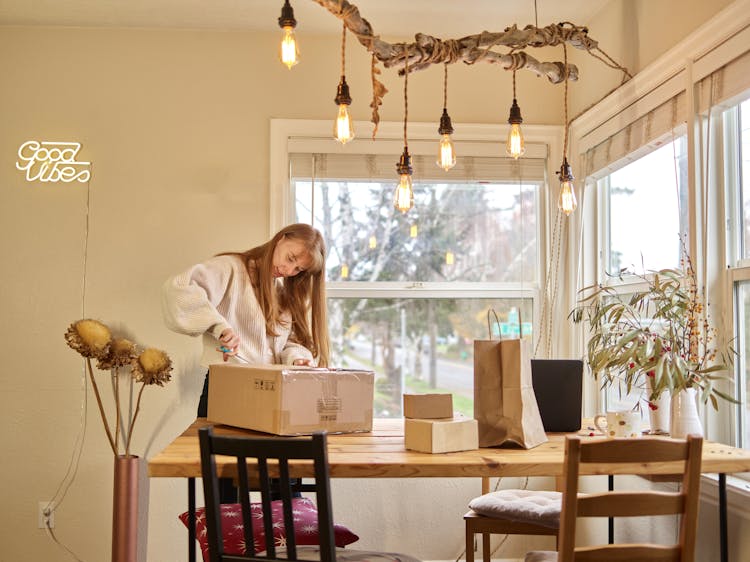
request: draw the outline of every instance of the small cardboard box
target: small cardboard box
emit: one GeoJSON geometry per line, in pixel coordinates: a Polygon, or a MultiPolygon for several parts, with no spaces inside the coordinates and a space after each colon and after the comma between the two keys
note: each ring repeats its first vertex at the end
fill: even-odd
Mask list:
{"type": "Polygon", "coordinates": [[[333,433],[365,432],[372,430],[374,382],[373,371],[295,367],[280,365],[239,365],[226,363],[209,365],[210,377],[207,417],[209,421],[280,435],[301,435],[323,430],[333,433]]]}
{"type": "Polygon", "coordinates": [[[449,418],[453,417],[453,412],[452,393],[434,394],[403,394],[404,418],[430,419],[449,418]]]}
{"type": "Polygon", "coordinates": [[[427,453],[443,453],[478,449],[478,425],[475,419],[458,415],[452,418],[439,420],[433,419],[405,419],[405,448],[427,453]]]}

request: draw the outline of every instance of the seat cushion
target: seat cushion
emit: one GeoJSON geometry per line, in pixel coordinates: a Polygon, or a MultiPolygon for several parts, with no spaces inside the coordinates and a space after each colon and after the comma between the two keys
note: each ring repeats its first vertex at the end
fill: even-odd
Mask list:
{"type": "MultiPolygon", "coordinates": [[[[317,509],[313,501],[308,498],[292,498],[293,507],[295,535],[297,545],[319,545],[317,509]]],[[[221,517],[225,554],[245,554],[241,504],[221,504],[221,517]]],[[[260,503],[251,503],[251,512],[256,552],[265,550],[266,545],[262,519],[262,507],[260,503]]],[[[274,526],[274,543],[277,548],[286,546],[286,535],[283,523],[282,504],[281,500],[271,501],[274,526]]],[[[196,537],[199,542],[204,561],[209,562],[207,529],[205,523],[205,508],[198,508],[196,512],[196,537]]],[[[360,538],[343,525],[334,524],[335,545],[341,548],[356,541],[360,538]]],[[[179,515],[179,518],[187,528],[188,511],[179,515]]]]}
{"type": "Polygon", "coordinates": [[[549,491],[519,490],[502,490],[492,492],[473,499],[469,504],[469,508],[483,516],[517,522],[531,523],[555,529],[559,529],[562,496],[561,492],[549,491]]]}
{"type": "Polygon", "coordinates": [[[532,551],[527,553],[524,559],[524,562],[557,562],[558,558],[558,553],[554,551],[532,551]]]}

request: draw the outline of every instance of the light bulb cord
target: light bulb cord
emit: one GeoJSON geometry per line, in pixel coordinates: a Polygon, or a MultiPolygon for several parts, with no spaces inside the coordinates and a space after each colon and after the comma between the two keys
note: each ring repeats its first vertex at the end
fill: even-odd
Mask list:
{"type": "Polygon", "coordinates": [[[444,105],[443,103],[444,109],[447,109],[447,97],[448,75],[448,65],[446,62],[444,65],[444,105]]]}
{"type": "Polygon", "coordinates": [[[404,145],[406,149],[408,147],[407,134],[408,108],[408,85],[409,65],[408,67],[409,59],[409,54],[408,49],[405,45],[405,56],[404,79],[404,145]]]}
{"type": "Polygon", "coordinates": [[[512,83],[513,99],[515,102],[516,98],[516,70],[514,67],[512,74],[512,83]]]}
{"type": "Polygon", "coordinates": [[[342,36],[341,59],[341,75],[344,76],[345,74],[345,57],[346,35],[346,25],[344,21],[342,28],[342,36]]]}
{"type": "Polygon", "coordinates": [[[564,160],[567,156],[568,136],[569,127],[568,118],[568,82],[569,72],[567,58],[567,50],[566,43],[562,42],[564,57],[564,69],[563,73],[564,83],[564,137],[563,154],[564,160]]]}

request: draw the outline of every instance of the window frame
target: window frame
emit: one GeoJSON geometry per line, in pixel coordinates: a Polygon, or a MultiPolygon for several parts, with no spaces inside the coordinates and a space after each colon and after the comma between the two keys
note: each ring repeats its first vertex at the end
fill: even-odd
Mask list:
{"type": "MultiPolygon", "coordinates": [[[[538,282],[532,287],[530,283],[473,283],[401,282],[366,284],[359,282],[355,288],[350,282],[327,282],[327,293],[333,297],[358,295],[363,292],[375,296],[414,296],[417,292],[421,298],[441,298],[451,293],[475,294],[475,298],[506,296],[512,298],[529,296],[534,299],[536,312],[540,307],[543,281],[546,277],[550,230],[550,209],[557,208],[553,204],[557,197],[557,187],[551,179],[556,177],[558,156],[561,148],[562,128],[557,126],[524,125],[524,135],[527,145],[543,145],[547,148],[546,179],[539,192],[538,249],[538,282]]],[[[294,203],[290,180],[289,143],[309,142],[312,150],[345,153],[350,145],[342,146],[330,138],[330,121],[316,120],[272,119],[270,139],[270,198],[269,235],[273,235],[294,217],[294,203]]],[[[469,146],[474,156],[498,155],[504,156],[505,131],[499,126],[478,124],[456,124],[453,137],[458,147],[469,146]]],[[[409,123],[409,144],[436,143],[438,139],[434,123],[409,123]]],[[[378,140],[398,140],[403,138],[403,122],[380,122],[377,135],[378,140]]],[[[535,325],[539,320],[535,311],[535,325]]],[[[397,178],[394,170],[394,185],[397,178]]]]}
{"type": "MultiPolygon", "coordinates": [[[[750,283],[750,258],[745,258],[743,208],[742,129],[740,106],[744,101],[741,100],[722,111],[722,153],[724,185],[727,218],[726,241],[727,280],[726,290],[730,297],[728,306],[731,310],[729,316],[731,323],[730,332],[739,343],[741,336],[750,337],[747,331],[750,327],[744,324],[740,299],[740,284],[750,283]]],[[[750,361],[750,357],[742,357],[741,344],[737,346],[737,355],[734,368],[735,391],[741,402],[736,408],[735,422],[732,428],[733,442],[736,446],[746,448],[750,446],[750,442],[745,442],[750,420],[745,405],[750,396],[747,390],[747,375],[744,368],[750,361]]]]}
{"type": "MultiPolygon", "coordinates": [[[[331,298],[403,298],[426,299],[464,298],[487,299],[530,299],[533,307],[533,334],[536,339],[541,332],[542,300],[545,296],[544,287],[549,259],[550,233],[554,215],[550,219],[550,209],[555,212],[558,186],[555,180],[562,142],[563,129],[557,126],[524,125],[525,140],[531,151],[543,147],[546,154],[545,175],[538,190],[537,261],[537,282],[483,283],[461,282],[390,282],[330,281],[326,284],[327,296],[331,298]]],[[[310,152],[342,152],[363,150],[352,143],[342,146],[330,139],[330,121],[271,119],[270,174],[270,232],[274,233],[294,217],[295,202],[290,179],[290,154],[308,146],[310,152]]],[[[469,125],[453,124],[456,131],[453,137],[459,151],[462,147],[471,149],[471,156],[504,156],[505,132],[502,126],[475,124],[469,125]]],[[[436,148],[438,137],[435,123],[409,123],[409,147],[425,144],[436,148]]],[[[377,140],[403,141],[403,123],[380,122],[377,140]]],[[[394,160],[394,188],[397,179],[394,160]]],[[[364,122],[360,127],[360,136],[365,126],[364,122]]]]}

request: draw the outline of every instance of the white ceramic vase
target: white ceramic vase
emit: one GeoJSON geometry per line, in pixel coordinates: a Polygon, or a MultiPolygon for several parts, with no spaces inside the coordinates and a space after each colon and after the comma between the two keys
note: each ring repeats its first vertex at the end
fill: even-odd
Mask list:
{"type": "MultiPolygon", "coordinates": [[[[657,400],[649,402],[648,408],[649,418],[649,434],[662,435],[670,433],[671,427],[671,395],[665,389],[661,394],[657,400]]],[[[647,397],[651,395],[652,387],[652,377],[647,377],[647,388],[648,392],[647,397]]]]}
{"type": "Polygon", "coordinates": [[[701,421],[698,415],[698,411],[696,401],[696,391],[693,387],[675,393],[672,397],[671,408],[671,422],[670,433],[672,438],[683,439],[689,434],[694,434],[703,436],[703,429],[701,421]]]}

